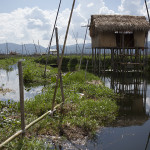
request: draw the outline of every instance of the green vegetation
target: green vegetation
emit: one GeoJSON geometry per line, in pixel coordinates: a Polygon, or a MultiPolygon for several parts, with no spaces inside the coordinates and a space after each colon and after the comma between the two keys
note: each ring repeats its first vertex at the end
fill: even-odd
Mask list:
{"type": "Polygon", "coordinates": [[[16,64],[19,59],[19,56],[18,58],[10,57],[12,58],[8,58],[0,59],[0,69],[4,69],[9,71],[10,70],[12,69],[11,65],[15,64],[15,62],[16,64]]]}
{"type": "Polygon", "coordinates": [[[45,69],[45,65],[40,64],[35,62],[35,58],[30,58],[26,59],[26,61],[23,61],[23,75],[24,83],[27,84],[40,83],[42,84],[48,82],[50,83],[51,78],[52,78],[56,75],[57,71],[57,69],[55,68],[53,68],[49,66],[47,66],[46,78],[45,80],[44,73],[45,69]]]}
{"type": "MultiPolygon", "coordinates": [[[[39,139],[40,135],[50,135],[57,136],[62,135],[65,137],[74,138],[78,139],[87,135],[89,136],[93,134],[100,126],[104,126],[114,120],[117,114],[118,106],[117,108],[116,101],[117,95],[113,93],[113,91],[106,87],[104,85],[97,76],[87,72],[85,80],[85,71],[73,71],[77,69],[78,61],[74,58],[66,57],[64,63],[67,62],[68,70],[75,72],[70,72],[62,73],[63,83],[65,98],[65,103],[63,109],[59,108],[54,114],[53,117],[48,116],[40,122],[26,132],[26,138],[22,141],[17,142],[18,138],[6,146],[10,149],[21,146],[23,150],[24,149],[29,149],[35,146],[38,149],[42,149],[44,141],[39,139]],[[72,62],[76,64],[75,66],[72,66],[72,62]]],[[[42,94],[35,96],[35,98],[25,101],[25,111],[26,125],[47,111],[51,109],[55,85],[56,80],[57,68],[47,67],[47,79],[43,78],[44,70],[44,65],[38,63],[42,63],[42,59],[38,58],[26,58],[26,61],[23,62],[24,83],[37,83],[42,84],[47,81],[48,85],[44,88],[42,94]]],[[[20,130],[20,122],[19,103],[9,102],[1,102],[0,105],[1,116],[0,119],[0,136],[0,141],[4,141],[10,136],[18,130],[20,130]]],[[[59,104],[62,101],[60,88],[58,88],[55,104],[59,104]]]]}
{"type": "Polygon", "coordinates": [[[27,137],[23,138],[25,139],[20,139],[22,138],[18,139],[20,140],[16,139],[12,142],[8,144],[5,148],[11,150],[15,150],[13,149],[18,150],[44,150],[42,149],[47,150],[53,147],[52,146],[52,145],[47,142],[46,140],[42,139],[38,139],[34,137],[29,138],[27,137]]]}
{"type": "MultiPolygon", "coordinates": [[[[82,56],[78,56],[72,55],[74,56],[64,56],[62,64],[62,70],[63,72],[70,71],[74,71],[78,69],[79,61],[80,63],[80,57],[82,56]]],[[[86,68],[87,60],[89,61],[88,66],[88,72],[92,72],[92,56],[83,56],[82,60],[81,69],[85,70],[84,69],[86,68]]],[[[111,64],[111,59],[110,55],[106,55],[105,60],[105,68],[108,69],[112,66],[110,66],[111,64]]],[[[37,62],[40,62],[41,64],[45,64],[46,60],[46,57],[44,56],[42,56],[37,58],[36,57],[35,62],[39,63],[37,62]]],[[[48,64],[56,64],[57,60],[58,59],[54,56],[50,56],[48,59],[48,64]]],[[[101,60],[102,66],[104,63],[104,57],[102,57],[101,60]]],[[[97,64],[99,64],[98,60],[97,59],[97,64]]]]}

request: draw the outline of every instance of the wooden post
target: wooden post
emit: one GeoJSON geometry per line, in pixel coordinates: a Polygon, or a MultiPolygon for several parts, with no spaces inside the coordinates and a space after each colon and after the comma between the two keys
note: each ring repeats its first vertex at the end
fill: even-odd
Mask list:
{"type": "Polygon", "coordinates": [[[8,56],[8,43],[6,41],[6,53],[8,56]]]}
{"type": "Polygon", "coordinates": [[[26,57],[27,55],[27,50],[25,45],[24,43],[24,48],[26,52],[26,57]]]}
{"type": "Polygon", "coordinates": [[[54,25],[53,28],[53,29],[50,41],[48,47],[48,52],[45,65],[44,76],[46,79],[46,72],[48,60],[48,58],[50,54],[50,50],[52,42],[54,32],[57,21],[58,16],[61,4],[61,1],[63,0],[60,0],[57,12],[54,25]]]}
{"type": "Polygon", "coordinates": [[[58,28],[56,26],[55,31],[56,41],[57,53],[57,65],[59,65],[59,47],[58,34],[58,28]]]}
{"type": "Polygon", "coordinates": [[[23,42],[22,44],[22,59],[23,57],[23,42]]]}
{"type": "Polygon", "coordinates": [[[39,40],[38,41],[38,46],[39,52],[41,55],[41,50],[39,40]]]}
{"type": "Polygon", "coordinates": [[[104,51],[104,74],[105,72],[105,66],[106,68],[105,63],[106,63],[105,60],[105,48],[104,51]]]}
{"type": "Polygon", "coordinates": [[[92,47],[92,72],[94,72],[94,49],[92,47]]]}
{"type": "Polygon", "coordinates": [[[145,1],[145,2],[147,13],[149,21],[150,24],[150,19],[149,12],[146,0],[145,1]]]}
{"type": "Polygon", "coordinates": [[[88,66],[88,60],[87,60],[85,73],[85,81],[86,79],[86,74],[88,66]]]}
{"type": "Polygon", "coordinates": [[[25,135],[25,123],[24,108],[24,89],[23,80],[22,67],[22,63],[20,60],[18,63],[19,80],[19,84],[20,94],[20,104],[21,118],[21,126],[22,132],[23,130],[22,137],[26,136],[25,135]]]}
{"type": "Polygon", "coordinates": [[[37,54],[37,48],[34,42],[34,39],[33,42],[35,49],[35,54],[37,54]]]}
{"type": "Polygon", "coordinates": [[[94,69],[94,73],[96,73],[96,47],[95,49],[95,56],[94,69]]]}
{"type": "MultiPolygon", "coordinates": [[[[87,35],[88,27],[87,25],[85,36],[84,39],[84,43],[83,44],[81,56],[80,60],[79,69],[80,71],[82,60],[83,54],[85,46],[86,39],[87,35]]],[[[89,25],[89,20],[88,23],[89,25]]]]}
{"type": "Polygon", "coordinates": [[[75,4],[75,0],[73,0],[72,8],[71,11],[69,19],[67,28],[64,42],[63,46],[62,53],[61,57],[59,61],[58,71],[58,75],[57,76],[55,89],[52,102],[52,112],[54,108],[56,95],[58,86],[58,82],[61,70],[61,67],[63,58],[66,45],[66,43],[68,35],[70,24],[73,12],[73,11],[75,4]]]}
{"type": "Polygon", "coordinates": [[[100,76],[101,66],[101,49],[99,49],[99,74],[100,76]]]}
{"type": "Polygon", "coordinates": [[[111,72],[113,70],[114,72],[114,49],[111,49],[111,72]]]}
{"type": "MultiPolygon", "coordinates": [[[[59,46],[58,33],[58,28],[57,27],[55,28],[56,40],[57,54],[57,63],[59,66],[59,46]]],[[[63,102],[62,106],[63,108],[64,101],[65,101],[63,88],[63,84],[61,72],[60,70],[60,85],[62,98],[62,102],[63,102]]]]}

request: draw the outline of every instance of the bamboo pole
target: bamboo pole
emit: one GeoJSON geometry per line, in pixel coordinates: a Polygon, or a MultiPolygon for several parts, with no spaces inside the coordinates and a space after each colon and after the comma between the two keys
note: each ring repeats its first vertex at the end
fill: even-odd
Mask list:
{"type": "Polygon", "coordinates": [[[95,50],[95,55],[94,68],[94,73],[96,73],[96,66],[97,68],[96,63],[97,59],[96,58],[96,47],[95,50]]]}
{"type": "Polygon", "coordinates": [[[35,43],[33,39],[33,43],[35,48],[35,54],[37,54],[37,48],[35,43]]]}
{"type": "Polygon", "coordinates": [[[85,81],[86,79],[86,74],[88,66],[88,61],[90,60],[87,60],[85,73],[85,81]]]}
{"type": "Polygon", "coordinates": [[[94,49],[92,47],[92,72],[94,72],[94,49]]]}
{"type": "MultiPolygon", "coordinates": [[[[59,46],[58,33],[58,28],[57,27],[55,28],[56,40],[57,54],[57,64],[59,64],[59,46]]],[[[63,104],[65,100],[64,95],[63,84],[61,72],[60,73],[60,85],[62,98],[62,99],[63,104]]],[[[63,107],[63,106],[62,105],[62,107],[63,107]]]]}
{"type": "Polygon", "coordinates": [[[48,54],[46,60],[45,67],[44,76],[46,79],[46,72],[48,60],[48,58],[50,54],[50,50],[52,42],[54,32],[57,21],[58,16],[61,4],[61,1],[63,0],[60,0],[57,12],[54,25],[53,28],[53,29],[50,41],[48,47],[48,54]]]}
{"type": "MultiPolygon", "coordinates": [[[[57,110],[55,109],[59,107],[63,104],[61,103],[57,105],[56,105],[53,110],[52,112],[51,110],[47,112],[40,117],[35,120],[25,127],[25,130],[27,130],[35,124],[40,121],[45,117],[48,115],[54,114],[53,113],[57,110]]],[[[25,131],[21,130],[20,130],[18,131],[13,135],[5,141],[4,142],[0,144],[0,149],[13,140],[25,131]]]]}
{"type": "Polygon", "coordinates": [[[69,19],[67,28],[64,42],[63,47],[63,48],[60,60],[59,59],[58,73],[56,81],[56,84],[54,93],[52,103],[52,111],[53,109],[55,104],[55,100],[58,86],[58,82],[61,70],[61,67],[64,54],[66,43],[69,30],[71,20],[72,16],[75,3],[75,0],[73,0],[72,8],[71,11],[69,19]]]}
{"type": "Polygon", "coordinates": [[[150,19],[149,12],[146,0],[145,0],[145,4],[146,8],[149,21],[150,24],[150,19]]]}
{"type": "Polygon", "coordinates": [[[41,55],[41,49],[40,44],[38,39],[38,46],[39,52],[41,55]]]}
{"type": "Polygon", "coordinates": [[[27,55],[27,50],[25,45],[24,43],[24,48],[26,52],[26,57],[27,55]]]}
{"type": "MultiPolygon", "coordinates": [[[[65,100],[63,87],[63,83],[61,71],[60,72],[60,85],[62,100],[62,104],[60,110],[61,108],[61,113],[59,125],[59,129],[60,131],[59,130],[60,135],[63,135],[62,123],[63,117],[63,108],[65,100]]],[[[57,27],[55,28],[56,40],[57,54],[57,63],[59,66],[59,42],[58,35],[58,31],[57,27]]]]}
{"type": "Polygon", "coordinates": [[[76,52],[78,55],[77,46],[79,50],[79,52],[81,52],[80,45],[79,47],[77,36],[76,37],[73,31],[72,30],[73,34],[74,38],[75,38],[76,44],[76,52]]]}
{"type": "MultiPolygon", "coordinates": [[[[87,36],[88,26],[87,26],[85,35],[84,40],[82,51],[80,60],[79,69],[80,71],[82,60],[83,54],[85,46],[86,38],[87,36]]],[[[89,20],[88,23],[89,25],[89,20]]]]}
{"type": "Polygon", "coordinates": [[[99,64],[99,70],[98,68],[99,74],[100,76],[100,50],[102,49],[98,49],[97,54],[98,52],[98,64],[99,62],[98,66],[99,64]]]}
{"type": "Polygon", "coordinates": [[[105,47],[104,50],[104,74],[105,72],[105,66],[106,68],[105,64],[106,66],[105,62],[106,64],[105,59],[105,47]]]}
{"type": "Polygon", "coordinates": [[[6,55],[8,55],[9,51],[8,47],[8,43],[6,41],[6,55]]]}
{"type": "Polygon", "coordinates": [[[19,84],[20,94],[20,104],[21,118],[21,128],[23,132],[22,133],[22,137],[26,136],[25,135],[25,122],[24,107],[24,91],[23,78],[22,67],[22,63],[20,60],[18,63],[19,80],[19,84]]]}
{"type": "Polygon", "coordinates": [[[56,26],[55,31],[56,41],[57,53],[57,66],[59,63],[59,47],[58,34],[58,28],[56,26]]]}

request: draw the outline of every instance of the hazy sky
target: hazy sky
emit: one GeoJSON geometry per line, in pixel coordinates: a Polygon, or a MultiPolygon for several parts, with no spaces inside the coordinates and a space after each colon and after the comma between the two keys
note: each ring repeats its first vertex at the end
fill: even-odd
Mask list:
{"type": "MultiPolygon", "coordinates": [[[[56,14],[57,8],[60,0],[1,0],[0,11],[0,43],[9,42],[21,44],[22,43],[32,43],[34,39],[35,43],[37,43],[40,41],[40,44],[46,47],[48,44],[51,34],[56,14]]],[[[76,0],[76,2],[72,20],[68,37],[67,44],[74,44],[75,40],[73,34],[78,35],[78,43],[82,43],[85,32],[85,28],[80,26],[87,24],[88,19],[90,19],[91,14],[110,14],[139,15],[143,15],[147,17],[146,11],[144,3],[144,0],[76,0]]],[[[73,0],[62,0],[60,12],[57,24],[58,28],[60,43],[63,44],[64,38],[65,33],[70,12],[73,0]]],[[[150,0],[147,0],[149,9],[150,7],[150,0]]],[[[87,42],[90,42],[90,38],[88,35],[87,42]]],[[[55,44],[55,40],[53,40],[53,44],[55,44]]]]}

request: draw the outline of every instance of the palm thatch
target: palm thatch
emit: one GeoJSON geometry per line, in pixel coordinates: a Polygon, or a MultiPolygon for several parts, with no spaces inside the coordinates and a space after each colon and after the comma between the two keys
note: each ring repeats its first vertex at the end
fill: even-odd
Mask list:
{"type": "Polygon", "coordinates": [[[90,35],[92,36],[96,35],[100,32],[124,31],[145,31],[147,32],[150,28],[149,22],[146,20],[145,16],[138,16],[120,15],[92,15],[91,18],[90,31],[90,35]]]}

